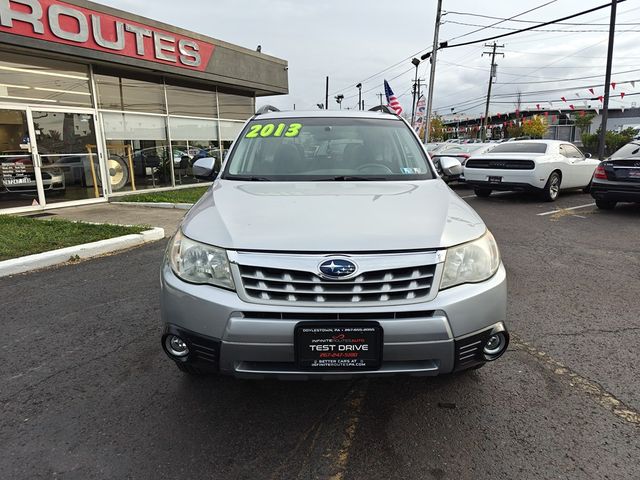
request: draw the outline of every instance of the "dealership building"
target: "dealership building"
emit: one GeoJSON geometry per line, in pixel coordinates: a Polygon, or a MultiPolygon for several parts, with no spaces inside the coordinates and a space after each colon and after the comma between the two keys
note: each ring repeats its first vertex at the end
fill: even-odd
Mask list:
{"type": "Polygon", "coordinates": [[[152,189],[180,188],[199,182],[193,176],[191,168],[194,161],[205,156],[221,159],[244,123],[255,112],[255,97],[288,93],[287,61],[102,5],[81,0],[0,0],[0,212],[16,212],[103,201],[124,194],[152,189]]]}

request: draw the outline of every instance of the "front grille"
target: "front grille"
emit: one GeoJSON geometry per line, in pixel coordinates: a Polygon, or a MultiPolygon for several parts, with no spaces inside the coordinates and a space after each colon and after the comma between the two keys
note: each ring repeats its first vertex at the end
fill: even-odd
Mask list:
{"type": "Polygon", "coordinates": [[[428,296],[434,279],[435,265],[407,267],[365,272],[351,279],[333,281],[324,279],[313,273],[305,271],[240,265],[239,269],[245,293],[249,298],[262,302],[278,302],[295,303],[299,302],[318,303],[357,304],[368,302],[401,301],[419,300],[428,296]]]}
{"type": "Polygon", "coordinates": [[[531,160],[502,160],[480,159],[469,159],[464,166],[468,168],[497,169],[508,170],[531,170],[535,168],[535,163],[531,160]]]}

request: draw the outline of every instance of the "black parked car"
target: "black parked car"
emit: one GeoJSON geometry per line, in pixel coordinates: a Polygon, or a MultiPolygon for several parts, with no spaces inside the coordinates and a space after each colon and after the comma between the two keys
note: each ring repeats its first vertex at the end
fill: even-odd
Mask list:
{"type": "Polygon", "coordinates": [[[597,207],[601,209],[613,209],[618,202],[640,202],[640,141],[634,141],[621,148],[607,159],[602,161],[595,170],[591,186],[591,194],[595,199],[597,207]]]}

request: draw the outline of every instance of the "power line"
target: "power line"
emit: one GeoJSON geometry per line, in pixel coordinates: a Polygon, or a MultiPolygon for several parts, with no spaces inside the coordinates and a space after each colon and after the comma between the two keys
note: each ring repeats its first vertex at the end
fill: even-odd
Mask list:
{"type": "Polygon", "coordinates": [[[452,41],[472,34],[505,22],[511,20],[520,16],[531,12],[537,10],[557,1],[558,0],[551,0],[551,1],[521,13],[515,15],[506,19],[502,19],[495,23],[488,26],[482,26],[483,28],[478,29],[453,38],[448,41],[452,41]]]}
{"type": "MultiPolygon", "coordinates": [[[[606,8],[610,7],[612,3],[607,3],[593,8],[570,15],[522,29],[503,34],[476,40],[455,44],[448,44],[440,48],[452,48],[475,44],[478,43],[483,43],[501,38],[502,38],[529,31],[569,19],[574,18],[606,8]]],[[[616,3],[620,3],[627,0],[615,0],[616,3]]],[[[454,38],[460,38],[459,36],[454,38]]]]}
{"type": "MultiPolygon", "coordinates": [[[[539,23],[539,21],[527,20],[519,19],[515,20],[513,17],[509,18],[498,17],[480,14],[471,13],[467,12],[447,11],[446,14],[452,14],[477,17],[490,19],[495,20],[507,20],[515,22],[526,23],[539,23]]],[[[590,25],[595,26],[609,26],[609,23],[591,23],[587,24],[581,23],[558,22],[559,25],[578,26],[590,25]]],[[[618,23],[615,25],[628,26],[635,26],[640,25],[640,23],[618,23]]]]}
{"type": "MultiPolygon", "coordinates": [[[[543,30],[536,30],[536,32],[564,33],[607,33],[609,30],[585,29],[580,30],[558,29],[545,29],[543,30]]],[[[466,26],[490,28],[502,30],[517,31],[521,30],[516,28],[510,27],[502,27],[490,25],[484,26],[484,25],[460,22],[449,20],[443,23],[447,23],[466,26]]],[[[637,30],[620,30],[616,29],[616,33],[637,33],[637,30]]]]}
{"type": "MultiPolygon", "coordinates": [[[[503,85],[514,85],[531,84],[552,83],[568,81],[579,80],[594,78],[598,78],[603,75],[592,75],[590,76],[577,77],[562,79],[554,79],[537,81],[517,82],[497,82],[498,84],[503,85]]],[[[614,75],[620,74],[629,73],[640,71],[640,69],[631,69],[633,70],[628,70],[614,73],[614,75]]]]}

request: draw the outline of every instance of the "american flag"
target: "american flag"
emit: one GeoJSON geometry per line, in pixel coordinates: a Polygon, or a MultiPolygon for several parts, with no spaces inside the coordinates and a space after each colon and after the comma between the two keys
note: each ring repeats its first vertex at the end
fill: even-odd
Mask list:
{"type": "Polygon", "coordinates": [[[394,94],[391,88],[386,80],[384,80],[384,88],[387,101],[389,107],[393,109],[397,115],[400,115],[403,111],[402,107],[397,98],[394,94]]]}

